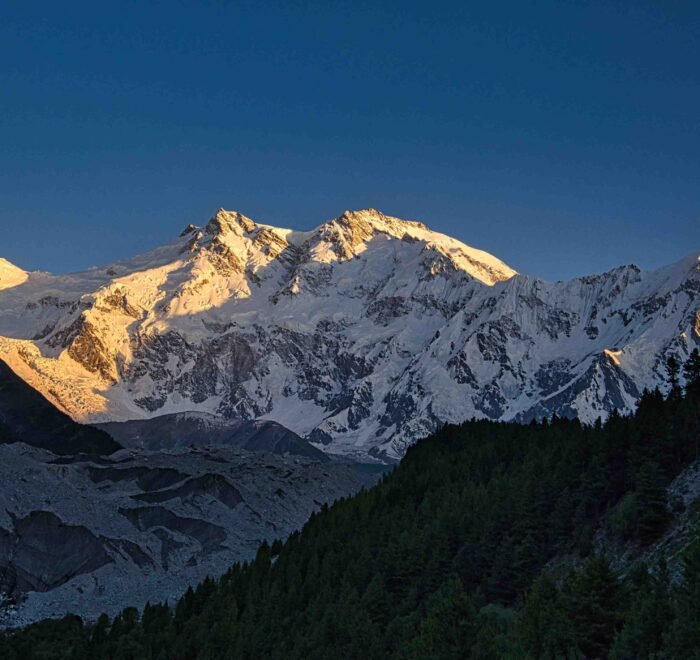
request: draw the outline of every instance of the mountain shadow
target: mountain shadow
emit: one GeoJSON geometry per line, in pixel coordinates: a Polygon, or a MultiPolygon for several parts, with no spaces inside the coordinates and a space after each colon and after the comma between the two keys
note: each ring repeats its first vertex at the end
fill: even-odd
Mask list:
{"type": "Polygon", "coordinates": [[[122,447],[105,432],[90,426],[78,424],[67,415],[59,410],[39,393],[13,372],[4,362],[0,359],[0,443],[24,442],[29,445],[49,450],[57,454],[111,454],[122,447]]]}

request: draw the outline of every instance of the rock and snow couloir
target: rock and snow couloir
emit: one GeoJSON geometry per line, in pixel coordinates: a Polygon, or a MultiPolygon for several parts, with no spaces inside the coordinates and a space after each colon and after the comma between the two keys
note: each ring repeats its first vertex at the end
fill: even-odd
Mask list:
{"type": "Polygon", "coordinates": [[[523,420],[554,413],[592,421],[614,409],[630,410],[642,389],[663,382],[663,361],[670,352],[682,357],[700,343],[700,272],[697,252],[669,267],[649,272],[627,265],[603,274],[555,283],[521,275],[496,258],[413,222],[402,221],[373,210],[349,212],[306,233],[260,225],[239,213],[221,210],[203,227],[188,226],[174,242],[141,256],[73,275],[26,273],[0,260],[0,355],[16,372],[77,420],[95,422],[141,419],[191,410],[234,419],[275,420],[331,453],[398,458],[412,442],[444,423],[479,417],[523,420]]]}

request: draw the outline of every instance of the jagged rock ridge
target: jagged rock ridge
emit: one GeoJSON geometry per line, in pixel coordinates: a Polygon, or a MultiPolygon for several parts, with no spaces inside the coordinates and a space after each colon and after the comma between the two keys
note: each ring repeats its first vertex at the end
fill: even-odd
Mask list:
{"type": "Polygon", "coordinates": [[[648,273],[627,265],[603,274],[554,283],[516,273],[500,260],[414,222],[403,221],[372,210],[349,212],[306,233],[261,225],[239,213],[220,210],[204,227],[188,226],[174,242],[142,256],[64,277],[35,272],[0,293],[0,354],[16,372],[77,420],[94,422],[121,421],[194,411],[237,420],[275,420],[330,453],[400,457],[407,445],[444,423],[475,417],[524,420],[554,413],[592,421],[614,409],[630,410],[642,389],[663,382],[665,357],[672,352],[682,358],[700,342],[700,275],[697,252],[669,267],[648,273]]]}
{"type": "Polygon", "coordinates": [[[176,413],[148,419],[123,422],[110,422],[96,425],[125,447],[154,451],[192,446],[197,447],[234,447],[251,451],[265,451],[277,454],[286,454],[304,456],[325,462],[329,460],[328,456],[292,431],[273,421],[256,421],[230,420],[205,413],[176,413]]]}

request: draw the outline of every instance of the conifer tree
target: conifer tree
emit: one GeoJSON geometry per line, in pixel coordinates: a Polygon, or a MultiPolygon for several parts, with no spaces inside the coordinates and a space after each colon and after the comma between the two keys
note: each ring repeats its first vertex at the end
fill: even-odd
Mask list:
{"type": "Polygon", "coordinates": [[[671,657],[681,659],[695,659],[700,658],[700,618],[699,614],[700,592],[700,539],[698,539],[684,552],[683,563],[683,581],[676,587],[673,597],[674,620],[668,639],[668,650],[671,657]]]}
{"type": "Polygon", "coordinates": [[[545,660],[553,660],[557,658],[566,658],[576,653],[576,642],[573,627],[565,609],[565,604],[553,581],[546,575],[541,575],[534,583],[526,598],[518,618],[516,634],[516,649],[521,657],[545,660]]]}
{"type": "Polygon", "coordinates": [[[572,577],[570,583],[571,588],[569,609],[577,646],[586,657],[595,658],[604,658],[616,634],[620,621],[620,612],[622,593],[618,577],[612,569],[608,559],[601,555],[593,555],[572,577]]]}
{"type": "Polygon", "coordinates": [[[685,363],[683,370],[687,388],[691,389],[700,387],[700,351],[696,347],[691,353],[685,363]]]}
{"type": "Polygon", "coordinates": [[[664,646],[664,641],[672,616],[669,598],[669,576],[665,562],[661,561],[655,572],[651,574],[645,566],[641,566],[628,577],[626,588],[629,594],[627,610],[624,614],[624,625],[615,638],[610,654],[611,660],[625,660],[644,657],[659,658],[664,646]]]}
{"type": "Polygon", "coordinates": [[[417,637],[411,644],[407,656],[416,660],[428,658],[439,658],[461,660],[469,648],[473,645],[477,631],[476,627],[477,611],[469,596],[464,592],[458,578],[451,578],[434,596],[429,606],[428,613],[420,627],[417,637]]]}
{"type": "Polygon", "coordinates": [[[666,361],[666,369],[668,381],[671,388],[671,392],[674,393],[679,389],[679,377],[681,366],[679,360],[675,355],[671,354],[666,361]]]}
{"type": "Polygon", "coordinates": [[[637,525],[637,537],[644,544],[649,544],[658,537],[667,523],[670,515],[667,506],[667,499],[665,486],[666,482],[658,465],[651,460],[645,460],[638,471],[635,480],[638,512],[637,525]]]}

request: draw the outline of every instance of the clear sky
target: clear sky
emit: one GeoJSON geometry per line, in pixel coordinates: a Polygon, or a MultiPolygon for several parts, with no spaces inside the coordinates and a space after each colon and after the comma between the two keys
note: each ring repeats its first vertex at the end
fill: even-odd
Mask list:
{"type": "Polygon", "coordinates": [[[522,272],[558,279],[632,262],[648,268],[668,263],[700,248],[700,1],[646,1],[372,2],[205,2],[70,2],[5,2],[0,20],[0,255],[27,269],[70,271],[138,253],[171,239],[188,223],[203,224],[220,207],[239,210],[261,222],[306,230],[350,208],[376,207],[388,214],[420,220],[471,245],[492,252],[522,272]]]}

